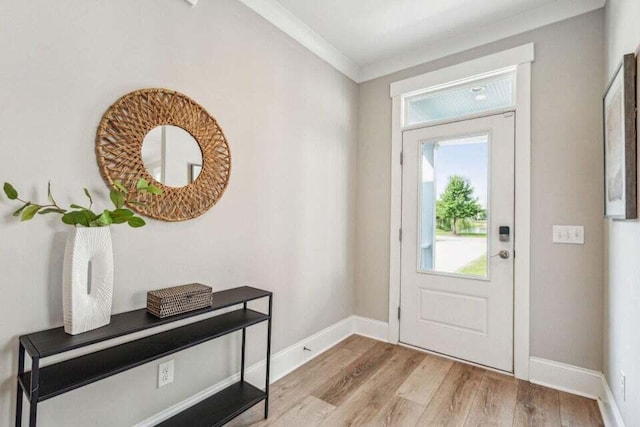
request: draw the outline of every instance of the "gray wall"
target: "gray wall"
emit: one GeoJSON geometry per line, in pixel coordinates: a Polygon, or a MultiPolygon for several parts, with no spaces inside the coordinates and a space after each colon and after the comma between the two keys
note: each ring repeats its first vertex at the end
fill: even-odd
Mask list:
{"type": "Polygon", "coordinates": [[[357,157],[356,314],[386,321],[388,316],[390,173],[391,110],[389,83],[534,41],[536,58],[532,68],[532,238],[531,307],[531,354],[536,356],[598,370],[602,367],[602,293],[603,265],[601,100],[603,73],[603,10],[584,15],[361,84],[358,127],[359,137],[357,157]],[[553,224],[585,225],[585,246],[551,244],[553,224]]]}
{"type": "MultiPolygon", "coordinates": [[[[107,203],[106,188],[100,176],[94,154],[95,131],[102,114],[120,95],[143,87],[167,87],[192,97],[217,118],[228,138],[234,161],[230,184],[223,198],[210,212],[197,219],[179,224],[150,221],[146,228],[134,230],[114,226],[115,276],[114,313],[144,306],[146,290],[197,281],[222,289],[247,283],[275,291],[273,351],[277,351],[352,314],[354,255],[357,85],[235,0],[204,0],[194,9],[181,0],[111,0],[107,1],[33,0],[26,2],[0,1],[0,126],[1,132],[0,181],[12,181],[27,197],[46,198],[46,181],[52,180],[59,203],[82,202],[84,185],[100,196],[100,204],[107,203]]],[[[33,223],[19,223],[9,216],[14,204],[0,198],[0,290],[0,426],[11,426],[15,396],[14,374],[17,366],[17,335],[62,324],[61,271],[65,228],[56,217],[38,217],[33,223]]],[[[238,338],[230,337],[176,355],[176,383],[156,390],[157,363],[152,363],[42,403],[39,426],[124,426],[140,421],[208,387],[238,369],[238,338]]],[[[264,331],[262,327],[249,337],[252,364],[264,353],[264,331]]]]}
{"type": "MultiPolygon", "coordinates": [[[[606,221],[608,232],[605,241],[606,265],[605,273],[604,356],[604,372],[626,426],[640,425],[640,340],[638,333],[640,322],[640,265],[637,258],[640,253],[640,223],[636,221],[606,221]],[[627,392],[624,400],[621,384],[621,372],[626,374],[627,392]]],[[[636,0],[607,0],[605,17],[607,54],[606,59],[606,80],[612,77],[624,54],[636,51],[640,44],[640,26],[637,21],[640,16],[640,3],[636,0]]]]}

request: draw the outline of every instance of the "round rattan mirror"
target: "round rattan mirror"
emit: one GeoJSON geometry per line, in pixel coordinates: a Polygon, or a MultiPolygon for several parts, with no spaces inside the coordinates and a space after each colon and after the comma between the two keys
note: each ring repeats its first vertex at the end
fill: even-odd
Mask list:
{"type": "Polygon", "coordinates": [[[133,189],[141,177],[163,189],[163,195],[159,197],[149,195],[141,199],[147,206],[129,206],[132,210],[150,217],[167,221],[181,221],[194,218],[206,212],[221,198],[228,184],[231,167],[231,155],[225,136],[214,118],[202,107],[194,101],[181,93],[164,89],[144,89],[127,94],[114,103],[105,113],[99,125],[96,138],[96,152],[101,173],[109,185],[119,180],[126,188],[133,189]],[[180,128],[192,136],[200,148],[202,165],[191,165],[190,175],[192,179],[185,186],[177,187],[169,186],[155,179],[143,160],[143,143],[150,132],[159,127],[169,125],[180,128]],[[197,175],[192,171],[197,167],[197,175]]]}

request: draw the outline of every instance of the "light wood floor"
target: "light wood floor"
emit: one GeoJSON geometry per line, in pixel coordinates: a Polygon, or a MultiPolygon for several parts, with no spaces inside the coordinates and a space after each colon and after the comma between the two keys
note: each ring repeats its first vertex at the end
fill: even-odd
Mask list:
{"type": "Polygon", "coordinates": [[[228,427],[251,426],[305,427],[326,426],[582,426],[604,426],[595,401],[539,386],[507,376],[403,347],[392,345],[353,335],[272,385],[269,420],[263,420],[263,404],[259,404],[227,425],[228,427]]]}

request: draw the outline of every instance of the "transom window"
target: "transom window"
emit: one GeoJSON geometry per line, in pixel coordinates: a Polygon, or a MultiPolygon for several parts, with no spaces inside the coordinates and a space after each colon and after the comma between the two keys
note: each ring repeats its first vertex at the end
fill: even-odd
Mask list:
{"type": "Polygon", "coordinates": [[[435,87],[404,97],[403,102],[404,111],[403,126],[411,126],[439,122],[496,111],[503,111],[515,107],[515,72],[512,68],[495,72],[488,75],[478,76],[451,84],[444,87],[435,87]]]}

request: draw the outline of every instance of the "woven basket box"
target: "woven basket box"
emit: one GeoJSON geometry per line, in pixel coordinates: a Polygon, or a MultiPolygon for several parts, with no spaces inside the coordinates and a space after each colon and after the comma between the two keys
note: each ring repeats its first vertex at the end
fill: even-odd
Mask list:
{"type": "Polygon", "coordinates": [[[195,310],[206,308],[212,306],[212,288],[205,285],[195,283],[151,291],[147,292],[147,311],[157,317],[163,318],[195,310]]]}

